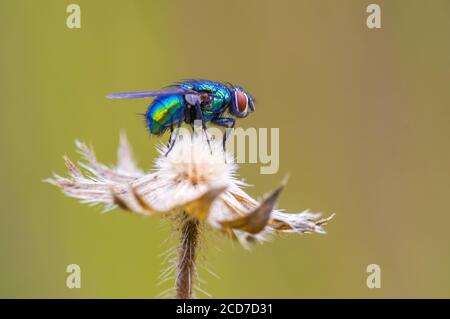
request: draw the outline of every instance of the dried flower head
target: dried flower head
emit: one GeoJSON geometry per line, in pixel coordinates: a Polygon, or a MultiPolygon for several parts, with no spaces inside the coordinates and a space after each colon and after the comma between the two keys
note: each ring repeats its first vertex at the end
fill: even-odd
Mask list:
{"type": "Polygon", "coordinates": [[[212,140],[210,146],[201,134],[184,135],[179,137],[170,153],[165,157],[166,147],[159,147],[160,155],[157,159],[153,170],[147,174],[138,168],[132,155],[131,148],[124,134],[120,138],[117,167],[109,167],[98,162],[93,150],[81,142],[75,142],[79,152],[86,160],[78,166],[67,157],[64,158],[69,174],[67,178],[55,174],[48,182],[61,188],[65,194],[91,205],[103,205],[106,211],[119,207],[125,210],[146,216],[170,214],[179,216],[181,239],[176,267],[177,275],[177,298],[188,298],[192,296],[192,281],[195,277],[195,254],[198,238],[198,228],[200,224],[205,224],[218,231],[229,235],[248,248],[250,243],[265,241],[272,235],[278,233],[325,233],[322,226],[335,215],[319,220],[320,215],[306,211],[299,213],[286,213],[274,208],[285,182],[260,202],[248,195],[243,189],[247,185],[237,178],[237,166],[229,154],[223,151],[221,142],[212,140]]]}

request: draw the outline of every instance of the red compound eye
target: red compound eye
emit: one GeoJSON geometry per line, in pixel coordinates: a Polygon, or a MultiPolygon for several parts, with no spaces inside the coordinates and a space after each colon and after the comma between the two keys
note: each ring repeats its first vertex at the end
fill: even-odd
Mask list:
{"type": "Polygon", "coordinates": [[[241,113],[246,111],[247,109],[248,99],[246,94],[240,91],[238,91],[236,92],[236,96],[238,111],[241,113]]]}

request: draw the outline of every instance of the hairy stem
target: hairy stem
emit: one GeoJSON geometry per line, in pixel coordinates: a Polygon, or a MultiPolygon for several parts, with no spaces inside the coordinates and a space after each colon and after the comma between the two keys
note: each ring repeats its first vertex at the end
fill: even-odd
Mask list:
{"type": "Polygon", "coordinates": [[[196,267],[195,263],[196,259],[196,252],[198,244],[199,232],[199,221],[196,219],[191,217],[185,213],[183,213],[180,230],[181,232],[181,240],[179,250],[178,252],[176,280],[176,299],[191,299],[192,295],[193,281],[196,276],[196,267]]]}

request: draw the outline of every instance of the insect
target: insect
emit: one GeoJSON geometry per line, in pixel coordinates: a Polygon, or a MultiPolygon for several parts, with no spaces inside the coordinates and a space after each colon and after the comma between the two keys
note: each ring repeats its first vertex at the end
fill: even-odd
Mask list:
{"type": "Polygon", "coordinates": [[[193,126],[195,120],[200,120],[206,135],[206,123],[210,122],[215,125],[227,128],[223,137],[223,145],[224,151],[227,138],[236,121],[234,117],[239,118],[243,118],[255,110],[253,97],[249,94],[245,92],[243,88],[227,83],[216,82],[207,80],[186,80],[167,87],[167,90],[138,92],[116,93],[107,96],[107,98],[116,99],[127,99],[156,97],[149,106],[145,115],[148,128],[151,134],[161,136],[168,128],[171,133],[169,139],[169,145],[166,155],[170,152],[175,143],[179,128],[183,122],[193,126]],[[176,129],[176,135],[172,142],[172,135],[174,131],[174,126],[176,129]],[[232,116],[225,116],[227,114],[232,116]]]}

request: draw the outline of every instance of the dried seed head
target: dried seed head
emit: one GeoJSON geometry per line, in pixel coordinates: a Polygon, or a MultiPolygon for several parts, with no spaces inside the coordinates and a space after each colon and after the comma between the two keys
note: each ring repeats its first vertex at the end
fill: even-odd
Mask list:
{"type": "Polygon", "coordinates": [[[322,226],[335,215],[318,221],[320,214],[314,214],[307,211],[300,213],[284,213],[274,208],[280,194],[284,187],[284,183],[260,203],[248,195],[243,189],[247,185],[237,178],[237,167],[230,155],[224,154],[221,141],[211,141],[211,147],[202,134],[185,135],[177,140],[171,152],[165,157],[165,147],[159,148],[160,154],[156,161],[154,169],[150,173],[145,173],[137,167],[132,155],[130,146],[124,134],[121,134],[117,166],[109,167],[97,161],[94,151],[81,142],[76,143],[78,150],[87,162],[76,165],[65,156],[65,160],[69,173],[68,179],[57,175],[47,181],[59,187],[68,195],[91,205],[102,204],[107,211],[116,207],[143,215],[150,215],[185,212],[192,217],[200,221],[204,221],[215,229],[237,239],[247,248],[249,243],[267,240],[269,236],[278,233],[306,233],[311,232],[324,233],[322,226]]]}

